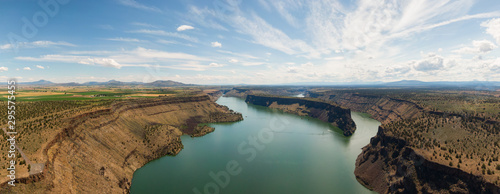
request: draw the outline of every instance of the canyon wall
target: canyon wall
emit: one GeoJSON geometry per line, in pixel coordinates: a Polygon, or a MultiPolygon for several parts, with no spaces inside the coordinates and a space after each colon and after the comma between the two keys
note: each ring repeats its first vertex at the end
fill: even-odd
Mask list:
{"type": "Polygon", "coordinates": [[[392,131],[387,130],[384,126],[399,121],[406,121],[430,114],[439,117],[446,117],[450,118],[455,117],[465,121],[474,119],[480,122],[490,123],[495,121],[485,121],[484,119],[472,117],[465,115],[449,114],[442,112],[426,110],[413,102],[381,96],[364,95],[345,92],[347,93],[339,93],[323,95],[312,94],[318,98],[331,101],[356,111],[369,113],[375,119],[382,123],[376,136],[372,138],[369,144],[363,148],[362,153],[357,157],[356,164],[355,173],[357,180],[368,188],[380,193],[500,193],[500,187],[487,180],[482,176],[477,174],[471,173],[455,167],[435,161],[431,157],[432,155],[410,144],[403,139],[408,137],[391,135],[392,131]]]}
{"type": "Polygon", "coordinates": [[[343,93],[341,94],[337,94],[321,96],[317,97],[324,100],[332,101],[344,107],[347,107],[354,111],[359,112],[364,112],[370,114],[372,118],[373,118],[379,121],[383,124],[389,123],[401,119],[409,119],[414,118],[420,116],[423,112],[423,108],[411,102],[387,97],[383,97],[367,95],[363,95],[354,93],[343,93]]]}
{"type": "Polygon", "coordinates": [[[45,167],[42,173],[19,179],[19,183],[14,187],[9,186],[4,183],[0,189],[0,193],[128,193],[130,188],[134,171],[151,161],[166,155],[175,155],[180,152],[183,147],[180,136],[186,134],[193,136],[199,136],[211,132],[213,128],[198,126],[199,123],[228,122],[243,120],[241,115],[211,101],[209,96],[202,96],[170,97],[117,101],[112,106],[79,115],[69,117],[62,120],[60,132],[46,143],[42,149],[45,167]]]}
{"type": "Polygon", "coordinates": [[[411,146],[403,139],[387,134],[385,129],[381,125],[376,136],[370,140],[370,144],[364,147],[362,152],[358,157],[356,161],[355,175],[358,181],[368,188],[380,193],[500,193],[500,187],[487,181],[481,176],[466,172],[460,169],[432,161],[427,158],[416,149],[411,146]]]}
{"type": "Polygon", "coordinates": [[[247,95],[252,93],[251,90],[247,89],[244,89],[234,88],[229,91],[227,91],[224,95],[224,96],[229,97],[236,97],[244,99],[246,99],[247,95]]]}
{"type": "Polygon", "coordinates": [[[330,123],[335,126],[340,128],[345,136],[349,136],[353,134],[355,130],[355,124],[351,117],[350,110],[331,103],[323,102],[316,100],[306,99],[302,98],[282,97],[267,96],[247,95],[246,100],[244,100],[248,103],[282,110],[285,112],[291,113],[303,116],[308,116],[322,120],[322,121],[330,123]]]}

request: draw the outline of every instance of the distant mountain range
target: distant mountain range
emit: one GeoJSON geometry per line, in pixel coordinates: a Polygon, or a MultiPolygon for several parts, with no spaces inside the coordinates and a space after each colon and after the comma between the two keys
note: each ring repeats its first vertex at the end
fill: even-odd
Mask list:
{"type": "Polygon", "coordinates": [[[480,87],[484,88],[495,87],[500,87],[500,81],[447,81],[427,82],[415,80],[400,80],[402,81],[388,82],[306,82],[290,83],[280,84],[278,85],[293,86],[344,86],[365,87],[480,87]]]}
{"type": "Polygon", "coordinates": [[[38,80],[40,81],[30,82],[22,82],[18,84],[25,85],[50,86],[130,86],[139,85],[157,87],[163,87],[184,86],[196,86],[193,84],[186,84],[179,82],[169,80],[163,81],[165,80],[159,80],[152,82],[148,83],[140,82],[124,82],[113,80],[112,80],[105,82],[92,82],[78,83],[74,82],[66,83],[55,83],[50,81],[44,80],[38,80]]]}
{"type": "MultiPolygon", "coordinates": [[[[475,87],[475,88],[479,87],[485,89],[496,88],[500,87],[500,81],[458,81],[460,82],[450,81],[426,82],[415,80],[400,80],[402,81],[388,82],[301,82],[295,83],[273,84],[275,86],[343,86],[350,87],[348,86],[357,87],[475,87]]],[[[111,80],[106,82],[92,82],[78,83],[74,82],[66,83],[55,83],[45,80],[41,80],[33,82],[20,82],[21,85],[53,86],[133,86],[138,85],[154,87],[162,87],[185,86],[195,86],[195,84],[186,84],[170,80],[158,80],[150,83],[138,82],[123,82],[115,80],[111,80]]],[[[252,84],[240,84],[238,85],[252,86],[252,84]]]]}
{"type": "Polygon", "coordinates": [[[430,82],[426,82],[415,80],[400,80],[402,81],[390,82],[381,84],[379,84],[383,86],[394,87],[481,87],[485,88],[492,87],[498,87],[500,86],[500,82],[496,81],[446,81],[430,82]]]}

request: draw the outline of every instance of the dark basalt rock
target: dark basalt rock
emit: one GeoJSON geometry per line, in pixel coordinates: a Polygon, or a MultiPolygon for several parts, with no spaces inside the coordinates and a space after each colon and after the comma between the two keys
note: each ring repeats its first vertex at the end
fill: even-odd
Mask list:
{"type": "Polygon", "coordinates": [[[420,155],[402,139],[384,133],[385,129],[379,126],[379,130],[376,136],[372,138],[369,144],[363,148],[363,152],[359,155],[356,161],[355,175],[358,181],[365,186],[370,189],[380,193],[500,193],[500,188],[497,186],[484,180],[481,176],[474,175],[457,168],[444,165],[431,161],[420,155]]]}
{"type": "Polygon", "coordinates": [[[265,96],[251,95],[247,95],[245,102],[253,104],[268,107],[275,102],[280,105],[288,105],[299,104],[299,106],[305,106],[307,110],[303,110],[302,112],[313,118],[317,118],[325,122],[331,123],[331,124],[340,128],[345,136],[351,136],[354,132],[356,127],[354,122],[351,117],[350,109],[346,109],[332,103],[324,102],[302,98],[285,97],[265,96]]]}

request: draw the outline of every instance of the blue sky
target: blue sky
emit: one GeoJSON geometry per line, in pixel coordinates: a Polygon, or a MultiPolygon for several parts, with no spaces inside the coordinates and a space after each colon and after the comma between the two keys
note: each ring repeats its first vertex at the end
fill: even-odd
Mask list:
{"type": "Polygon", "coordinates": [[[21,81],[33,81],[44,79],[56,82],[76,82],[117,80],[150,82],[157,80],[171,80],[197,84],[271,84],[303,82],[359,82],[392,81],[411,79],[426,81],[500,81],[500,2],[496,0],[388,0],[384,1],[362,0],[251,0],[210,0],[206,1],[122,0],[48,0],[34,1],[2,0],[0,6],[0,78],[16,77],[21,81]]]}

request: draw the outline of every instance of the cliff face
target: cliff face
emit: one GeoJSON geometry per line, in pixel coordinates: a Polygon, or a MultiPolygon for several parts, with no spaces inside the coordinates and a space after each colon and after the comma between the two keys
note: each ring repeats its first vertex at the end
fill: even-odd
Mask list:
{"type": "MultiPolygon", "coordinates": [[[[462,127],[466,125],[473,125],[475,121],[486,124],[492,124],[493,121],[487,121],[483,119],[465,115],[451,114],[426,110],[412,102],[380,96],[362,95],[353,93],[320,95],[314,94],[318,98],[332,101],[356,111],[370,113],[372,117],[382,123],[376,136],[372,138],[370,144],[364,147],[362,153],[357,157],[355,173],[357,180],[368,188],[381,193],[500,193],[500,187],[491,182],[496,180],[487,174],[488,178],[476,172],[472,173],[470,168],[476,169],[478,162],[462,156],[468,151],[461,150],[467,147],[467,142],[474,144],[469,138],[451,133],[462,134],[477,134],[473,136],[487,136],[488,126],[484,132],[478,128],[469,132],[462,127]],[[435,148],[421,147],[443,143],[446,139],[455,143],[465,143],[456,147],[453,157],[461,157],[460,162],[464,161],[461,168],[456,160],[451,167],[451,160],[438,158],[443,152],[443,156],[449,154],[445,148],[435,148]],[[424,119],[433,117],[442,126],[429,128],[431,124],[422,125],[417,123],[430,123],[424,119]],[[397,131],[395,124],[407,123],[411,125],[408,132],[397,131]],[[450,126],[447,130],[444,126],[450,126]],[[438,142],[434,140],[441,138],[438,142]],[[411,140],[412,144],[406,140],[411,140]]],[[[489,136],[495,136],[495,132],[489,136]]],[[[447,147],[451,146],[449,142],[447,147]]],[[[480,157],[476,156],[476,160],[480,157]]]]}
{"type": "Polygon", "coordinates": [[[431,161],[416,150],[407,144],[405,140],[386,134],[384,127],[379,127],[379,131],[375,137],[371,139],[370,144],[364,147],[362,153],[357,157],[355,173],[356,177],[360,183],[373,190],[380,193],[500,193],[500,187],[486,181],[480,176],[468,173],[456,168],[431,161]]]}
{"type": "Polygon", "coordinates": [[[345,136],[349,136],[353,134],[355,130],[355,124],[351,117],[350,109],[345,109],[339,106],[329,103],[310,100],[302,98],[280,97],[259,96],[253,95],[247,95],[246,102],[262,106],[279,109],[287,112],[299,115],[308,116],[322,120],[340,128],[345,136]]]}
{"type": "Polygon", "coordinates": [[[10,193],[28,193],[32,192],[53,193],[128,193],[134,171],[150,161],[166,155],[176,155],[183,147],[180,137],[183,133],[195,136],[200,136],[213,131],[213,129],[197,126],[198,123],[223,122],[242,120],[241,114],[233,112],[226,107],[215,104],[208,96],[192,96],[190,97],[170,97],[150,99],[119,101],[110,107],[71,117],[62,123],[62,129],[55,137],[47,142],[41,150],[45,163],[43,173],[20,179],[20,182],[30,184],[16,184],[16,188],[3,184],[0,191],[10,193]]]}
{"type": "Polygon", "coordinates": [[[233,89],[229,91],[224,94],[227,97],[236,97],[245,99],[247,96],[247,95],[251,93],[251,91],[247,89],[243,89],[233,88],[233,89]]]}
{"type": "Polygon", "coordinates": [[[204,91],[204,93],[208,95],[211,100],[215,102],[216,101],[223,95],[223,91],[219,90],[213,90],[209,91],[204,91]]]}
{"type": "Polygon", "coordinates": [[[343,93],[345,94],[321,96],[318,96],[320,99],[332,101],[342,106],[347,107],[355,111],[360,112],[364,112],[372,115],[372,119],[373,118],[379,121],[383,124],[389,123],[401,119],[409,119],[414,118],[419,116],[423,113],[423,109],[417,105],[411,102],[385,97],[355,94],[353,93],[343,93]]]}

